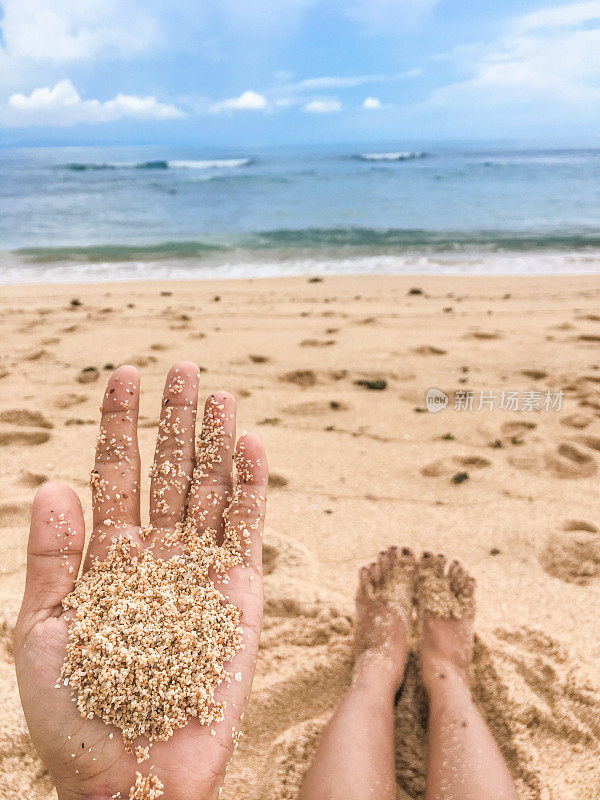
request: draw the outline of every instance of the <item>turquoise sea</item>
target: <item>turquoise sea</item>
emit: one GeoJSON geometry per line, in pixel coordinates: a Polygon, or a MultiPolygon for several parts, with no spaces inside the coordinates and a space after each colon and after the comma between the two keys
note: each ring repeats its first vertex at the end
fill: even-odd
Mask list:
{"type": "Polygon", "coordinates": [[[221,149],[197,147],[103,147],[0,150],[0,282],[90,280],[165,277],[214,277],[347,272],[600,272],[600,149],[545,150],[444,147],[405,147],[389,144],[294,149],[221,149]]]}

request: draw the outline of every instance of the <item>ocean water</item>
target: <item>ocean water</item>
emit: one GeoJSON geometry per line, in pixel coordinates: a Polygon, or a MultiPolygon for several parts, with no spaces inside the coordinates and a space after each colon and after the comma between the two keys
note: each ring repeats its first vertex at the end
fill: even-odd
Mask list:
{"type": "Polygon", "coordinates": [[[600,272],[600,150],[493,150],[439,147],[407,149],[390,146],[359,145],[308,149],[226,149],[151,147],[0,149],[0,282],[91,280],[166,277],[252,277],[290,274],[352,272],[473,273],[600,272]]]}

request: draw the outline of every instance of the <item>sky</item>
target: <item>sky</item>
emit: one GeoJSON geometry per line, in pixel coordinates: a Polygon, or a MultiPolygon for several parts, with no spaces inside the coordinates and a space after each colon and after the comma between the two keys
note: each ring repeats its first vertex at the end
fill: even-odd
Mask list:
{"type": "Polygon", "coordinates": [[[557,143],[597,145],[600,138],[600,0],[557,4],[516,0],[265,0],[169,0],[0,0],[0,143],[7,145],[201,143],[230,146],[370,141],[401,142],[521,140],[540,145],[557,143]]]}

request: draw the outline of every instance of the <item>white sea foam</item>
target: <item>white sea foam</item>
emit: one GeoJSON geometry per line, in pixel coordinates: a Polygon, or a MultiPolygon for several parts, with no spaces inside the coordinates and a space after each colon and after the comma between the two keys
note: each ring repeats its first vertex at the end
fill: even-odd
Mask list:
{"type": "Polygon", "coordinates": [[[113,170],[118,169],[147,169],[151,170],[162,169],[193,169],[204,170],[214,168],[220,169],[241,167],[249,165],[252,160],[247,158],[198,160],[169,160],[161,159],[138,162],[111,161],[103,162],[75,162],[60,166],[76,171],[113,170]]]}
{"type": "Polygon", "coordinates": [[[203,160],[171,160],[167,162],[169,167],[173,168],[192,169],[228,168],[235,168],[249,165],[251,162],[251,158],[240,158],[238,159],[225,159],[203,160]]]}
{"type": "Polygon", "coordinates": [[[359,154],[358,158],[365,161],[373,161],[377,162],[382,161],[402,161],[415,159],[425,157],[426,153],[417,151],[398,151],[396,152],[380,152],[359,154]]]}
{"type": "Polygon", "coordinates": [[[0,253],[0,284],[96,282],[148,280],[186,280],[266,278],[311,275],[336,275],[353,274],[382,275],[521,275],[600,274],[600,249],[581,252],[516,252],[432,254],[419,253],[341,258],[312,258],[292,260],[261,260],[239,254],[237,258],[213,257],[152,261],[88,263],[82,262],[30,264],[12,253],[0,253]]]}

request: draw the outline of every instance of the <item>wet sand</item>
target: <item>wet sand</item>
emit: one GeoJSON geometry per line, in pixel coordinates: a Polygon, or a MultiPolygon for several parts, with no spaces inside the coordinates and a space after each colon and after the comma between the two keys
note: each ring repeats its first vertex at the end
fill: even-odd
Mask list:
{"type": "MultiPolygon", "coordinates": [[[[52,798],[53,790],[27,736],[19,704],[9,642],[23,587],[29,509],[36,487],[48,477],[68,482],[80,493],[89,522],[89,482],[104,383],[114,365],[134,363],[142,375],[140,442],[146,473],[151,463],[164,375],[172,362],[189,358],[201,367],[201,394],[223,387],[238,396],[240,429],[257,430],[265,440],[272,474],[264,546],[266,608],[260,656],[244,737],[230,767],[224,798],[293,799],[319,732],[349,680],[353,601],[358,567],[391,543],[444,551],[461,559],[478,580],[475,694],[508,759],[524,799],[589,800],[596,797],[600,756],[600,323],[600,282],[595,275],[575,278],[357,277],[217,282],[5,287],[0,305],[3,339],[0,373],[0,439],[3,468],[0,483],[0,796],[18,800],[52,798]],[[448,409],[435,414],[426,411],[425,392],[432,386],[449,394],[448,409]],[[472,391],[473,410],[454,410],[456,393],[472,391]],[[522,405],[542,403],[541,410],[510,410],[511,391],[522,405]],[[553,402],[562,391],[562,410],[542,408],[547,390],[553,402]]],[[[404,694],[397,707],[399,797],[422,798],[425,711],[415,663],[411,660],[404,694]]]]}

